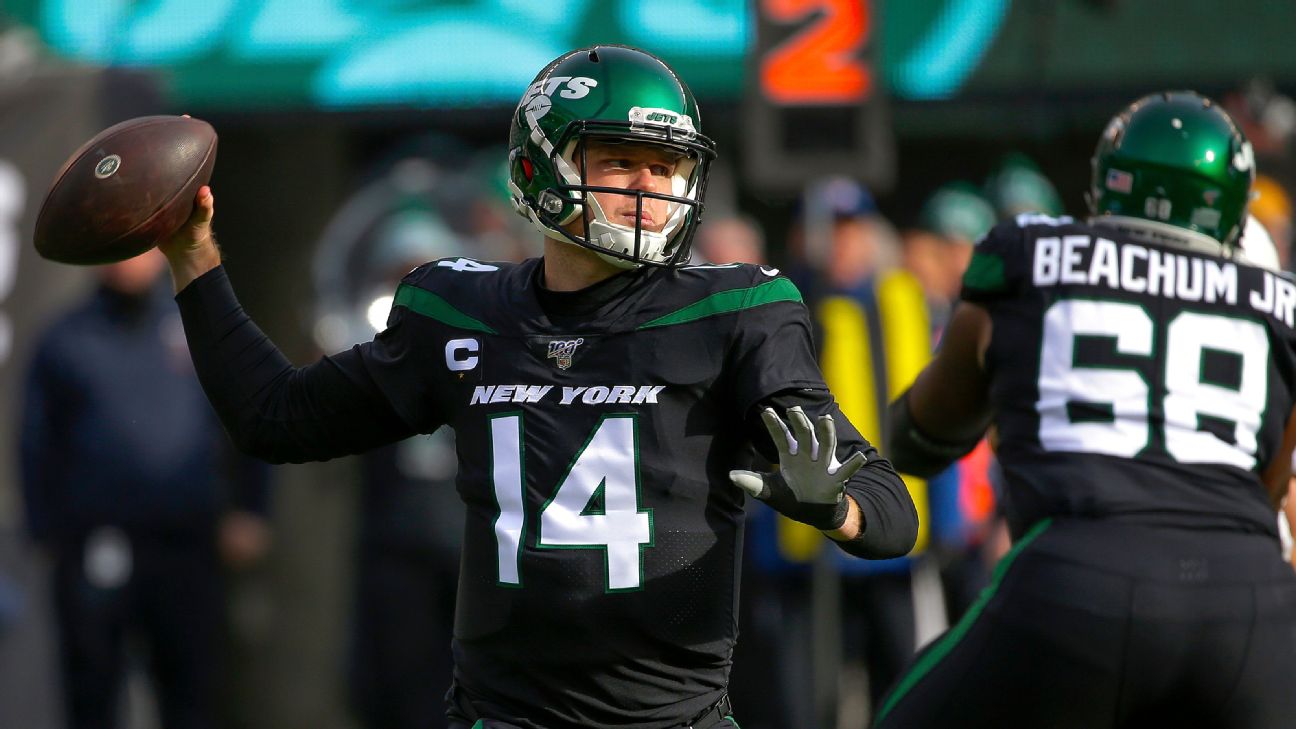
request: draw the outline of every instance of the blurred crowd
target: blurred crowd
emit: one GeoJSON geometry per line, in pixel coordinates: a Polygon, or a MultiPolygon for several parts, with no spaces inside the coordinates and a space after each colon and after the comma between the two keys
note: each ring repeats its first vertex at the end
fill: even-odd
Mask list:
{"type": "MultiPolygon", "coordinates": [[[[240,666],[221,645],[238,626],[223,615],[227,582],[274,550],[273,477],[255,466],[217,457],[209,411],[178,414],[175,402],[202,399],[187,360],[159,267],[144,260],[129,271],[105,268],[94,292],[68,316],[93,328],[105,347],[92,368],[32,364],[23,429],[23,484],[28,532],[50,565],[67,726],[106,726],[123,715],[129,727],[257,726],[222,717],[213,699],[240,666]],[[154,423],[154,437],[142,442],[113,442],[101,419],[110,407],[171,414],[178,420],[154,423]],[[131,674],[150,675],[147,708],[118,699],[131,674]],[[161,472],[159,451],[172,455],[173,471],[161,472]],[[66,382],[46,382],[48,372],[72,373],[66,382]],[[119,401],[102,400],[106,380],[119,401]]],[[[815,531],[758,508],[750,510],[733,697],[749,729],[801,726],[798,717],[818,716],[822,726],[863,726],[879,697],[919,649],[967,611],[1009,543],[996,505],[997,475],[991,444],[984,443],[946,472],[927,480],[906,477],[923,526],[910,556],[882,562],[841,559],[815,531]],[[834,614],[827,637],[813,615],[834,614]],[[839,653],[821,651],[835,637],[847,647],[839,653]]],[[[885,406],[910,384],[938,345],[976,241],[997,223],[1024,214],[1059,216],[1070,213],[1054,185],[1029,157],[1013,152],[976,178],[933,180],[921,206],[895,210],[850,177],[823,179],[790,204],[787,229],[772,229],[724,199],[709,206],[695,241],[693,262],[747,262],[781,267],[797,283],[811,311],[824,375],[853,424],[886,454],[885,406]]],[[[398,443],[363,456],[355,473],[358,496],[347,629],[341,666],[352,725],[373,729],[431,729],[444,724],[442,690],[450,683],[452,621],[462,508],[454,488],[455,458],[452,436],[441,433],[398,443]]],[[[446,257],[515,260],[539,254],[537,237],[509,207],[502,148],[467,153],[451,139],[429,134],[395,146],[363,174],[320,238],[314,259],[311,333],[322,354],[370,337],[384,326],[396,281],[423,261],[446,257]]],[[[1245,255],[1274,268],[1290,270],[1292,237],[1291,181],[1263,173],[1256,183],[1245,255]]],[[[1285,160],[1296,116],[1266,87],[1246,88],[1226,101],[1256,146],[1262,173],[1268,160],[1285,160]]],[[[30,601],[0,580],[0,639],[30,601]]],[[[67,357],[52,336],[38,358],[67,357]]]]}

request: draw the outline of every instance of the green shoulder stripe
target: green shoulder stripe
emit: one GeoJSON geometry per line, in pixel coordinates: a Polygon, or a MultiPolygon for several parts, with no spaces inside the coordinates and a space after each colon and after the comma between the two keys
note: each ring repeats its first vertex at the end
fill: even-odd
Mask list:
{"type": "Polygon", "coordinates": [[[766,304],[783,301],[801,302],[802,298],[795,285],[787,278],[778,278],[771,281],[747,288],[730,290],[716,293],[671,313],[641,324],[637,329],[643,329],[687,323],[708,317],[756,307],[766,304]]]}
{"type": "Polygon", "coordinates": [[[963,277],[963,284],[972,289],[990,292],[997,292],[1006,289],[1006,282],[1003,258],[994,255],[975,251],[963,277]]]}
{"type": "Polygon", "coordinates": [[[486,324],[460,311],[436,294],[410,284],[403,284],[398,287],[394,300],[393,306],[403,306],[415,312],[454,327],[492,334],[498,333],[486,324]]]}

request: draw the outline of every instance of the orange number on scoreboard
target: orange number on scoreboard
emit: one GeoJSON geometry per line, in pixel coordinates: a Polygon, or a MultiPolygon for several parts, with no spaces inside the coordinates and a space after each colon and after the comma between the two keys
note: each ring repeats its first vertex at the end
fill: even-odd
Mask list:
{"type": "Polygon", "coordinates": [[[760,69],[762,89],[767,99],[779,104],[841,104],[862,102],[872,90],[873,72],[859,55],[866,43],[871,29],[870,0],[760,0],[768,19],[781,24],[796,23],[818,9],[822,14],[816,21],[768,54],[760,69]]]}

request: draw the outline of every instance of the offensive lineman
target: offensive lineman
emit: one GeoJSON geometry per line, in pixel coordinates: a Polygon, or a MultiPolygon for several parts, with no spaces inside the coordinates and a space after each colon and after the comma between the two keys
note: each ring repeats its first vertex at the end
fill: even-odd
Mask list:
{"type": "Polygon", "coordinates": [[[909,551],[916,536],[916,513],[900,478],[840,413],[815,363],[806,312],[794,286],[776,270],[747,265],[685,266],[714,148],[702,131],[696,103],[684,83],[659,59],[630,47],[600,46],[566,53],[541,71],[517,107],[510,132],[511,189],[518,209],[546,235],[544,256],[517,265],[448,258],[416,268],[399,286],[387,328],[375,340],[295,370],[242,312],[225,277],[209,228],[214,199],[204,187],[189,225],[165,245],[195,363],[210,398],[239,446],[272,461],[325,460],[450,425],[457,433],[458,489],[468,509],[454,643],[455,681],[447,698],[452,726],[541,729],[717,727],[733,725],[725,689],[735,636],[744,490],[829,535],[844,551],[866,557],[893,557],[909,551]],[[782,464],[778,474],[741,470],[741,456],[752,442],[782,464]]]}
{"type": "Polygon", "coordinates": [[[1141,98],[1111,120],[1093,155],[1089,223],[1029,216],[998,226],[980,242],[964,279],[961,301],[937,357],[890,410],[895,465],[906,473],[932,474],[974,444],[992,421],[997,430],[1008,520],[1016,544],[966,618],[919,656],[880,707],[877,727],[936,727],[1289,727],[1296,718],[1296,575],[1281,561],[1274,511],[1290,473],[1296,388],[1296,286],[1291,279],[1248,264],[1234,253],[1254,175],[1251,148],[1223,110],[1194,92],[1169,92],[1141,98]]]}

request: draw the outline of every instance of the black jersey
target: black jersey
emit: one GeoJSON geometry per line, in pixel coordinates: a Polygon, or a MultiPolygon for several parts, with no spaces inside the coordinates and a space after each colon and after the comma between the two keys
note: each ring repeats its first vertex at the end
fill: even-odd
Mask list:
{"type": "Polygon", "coordinates": [[[457,679],[468,694],[500,719],[531,719],[543,725],[651,725],[655,718],[670,718],[678,701],[698,702],[678,712],[685,720],[720,698],[734,639],[743,496],[726,478],[747,439],[742,415],[761,398],[786,388],[823,387],[807,336],[804,310],[792,283],[753,266],[688,268],[650,280],[613,299],[587,321],[555,326],[538,304],[532,283],[538,259],[514,266],[457,259],[430,263],[407,277],[398,291],[392,320],[372,351],[375,380],[407,421],[425,433],[446,422],[457,432],[458,489],[468,507],[455,634],[457,679]],[[520,708],[548,707],[552,716],[525,716],[520,708]],[[777,334],[780,346],[762,346],[777,334]]]}
{"type": "Polygon", "coordinates": [[[870,460],[846,485],[866,524],[860,539],[840,545],[849,552],[870,557],[897,557],[913,545],[917,519],[900,478],[842,415],[824,385],[813,353],[808,316],[796,288],[776,271],[748,265],[700,266],[624,273],[586,292],[558,297],[538,287],[541,259],[511,265],[451,258],[412,271],[398,289],[388,327],[373,340],[304,368],[293,368],[242,312],[220,269],[202,276],[178,296],[197,370],[212,402],[240,447],[274,462],[324,459],[447,425],[456,430],[457,488],[467,506],[454,644],[457,690],[482,716],[545,729],[603,726],[661,729],[684,725],[723,697],[735,636],[744,495],[728,478],[729,469],[749,466],[753,443],[775,456],[759,417],[759,406],[802,406],[811,417],[828,412],[837,420],[839,461],[858,449],[870,460]]]}
{"type": "Polygon", "coordinates": [[[1023,216],[994,228],[978,245],[965,277],[962,298],[988,308],[994,329],[986,357],[1006,485],[1006,509],[1015,535],[1043,517],[1055,515],[1099,516],[1171,525],[1275,532],[1275,515],[1258,474],[1277,453],[1292,405],[1296,371],[1296,335],[1293,331],[1296,287],[1287,276],[1221,257],[1136,241],[1116,229],[1039,216],[1023,216]]]}

